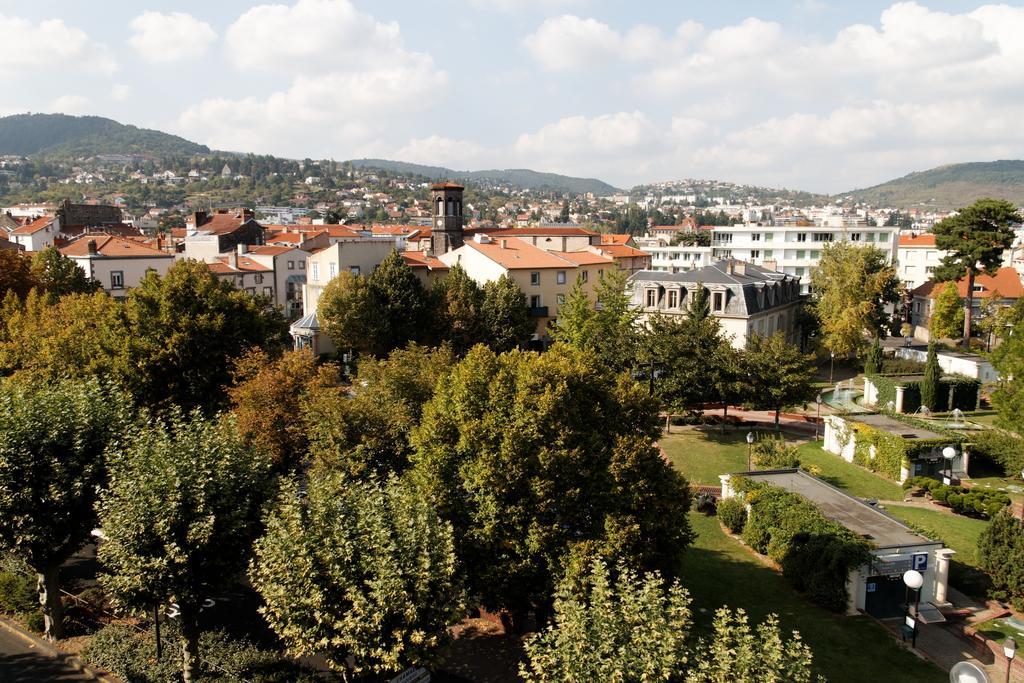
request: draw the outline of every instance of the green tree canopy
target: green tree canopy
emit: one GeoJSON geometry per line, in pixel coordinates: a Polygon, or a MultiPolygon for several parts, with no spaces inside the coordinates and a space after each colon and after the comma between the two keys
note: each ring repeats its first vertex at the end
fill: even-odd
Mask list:
{"type": "Polygon", "coordinates": [[[741,355],[748,393],[747,403],[756,409],[767,409],[775,411],[775,423],[778,430],[781,410],[786,406],[804,403],[813,399],[817,393],[812,383],[815,373],[813,356],[804,354],[795,346],[788,343],[781,332],[768,337],[753,335],[749,340],[747,350],[741,355]]]}
{"type": "Polygon", "coordinates": [[[995,516],[979,537],[978,546],[981,568],[993,579],[993,597],[1011,602],[1019,609],[1024,608],[1024,529],[1010,509],[1007,508],[995,516]]]}
{"type": "Polygon", "coordinates": [[[894,267],[887,265],[885,254],[874,246],[863,246],[845,241],[826,244],[818,265],[812,272],[813,309],[818,319],[824,346],[839,357],[863,350],[871,337],[885,336],[891,323],[885,306],[897,303],[901,296],[901,286],[894,267]]]}
{"type": "Polygon", "coordinates": [[[545,608],[571,555],[628,558],[642,568],[662,570],[667,576],[677,571],[680,554],[692,540],[688,522],[689,492],[685,480],[662,460],[651,439],[659,433],[653,401],[638,384],[611,372],[596,355],[558,345],[543,355],[514,351],[499,355],[477,346],[440,382],[414,434],[413,477],[455,527],[458,556],[466,569],[469,590],[491,608],[509,608],[514,614],[532,607],[545,608]]]}
{"type": "Polygon", "coordinates": [[[121,343],[115,357],[114,378],[127,388],[141,405],[165,407],[174,404],[188,411],[197,406],[211,411],[224,405],[232,368],[230,361],[251,348],[279,350],[287,339],[287,326],[282,315],[263,298],[254,297],[212,274],[204,263],[185,259],[173,265],[163,278],[154,273],[147,275],[137,287],[129,291],[127,300],[119,310],[117,324],[121,343]]]}
{"type": "Polygon", "coordinates": [[[0,251],[0,300],[6,297],[9,292],[22,299],[28,294],[30,290],[38,284],[32,271],[30,259],[22,252],[14,250],[4,249],[0,251]]]}
{"type": "Polygon", "coordinates": [[[939,283],[936,288],[934,303],[929,323],[929,330],[931,338],[936,340],[956,337],[962,333],[964,320],[964,310],[955,282],[939,283]]]}
{"type": "Polygon", "coordinates": [[[1000,377],[992,393],[992,402],[997,412],[997,425],[1024,435],[1024,316],[1012,326],[1011,331],[991,354],[991,360],[1000,377]]]}
{"type": "Polygon", "coordinates": [[[458,619],[460,599],[451,524],[441,521],[427,498],[394,477],[384,482],[354,482],[339,473],[319,471],[309,478],[307,497],[301,497],[295,483],[285,485],[267,522],[267,532],[256,544],[256,554],[250,573],[254,586],[265,601],[260,611],[294,655],[323,655],[334,669],[379,675],[429,663],[446,637],[446,627],[458,619]]]}
{"type": "Polygon", "coordinates": [[[96,381],[90,382],[66,382],[50,386],[8,382],[0,385],[0,546],[22,558],[37,572],[40,601],[43,607],[47,636],[62,638],[62,606],[58,569],[87,539],[96,519],[93,509],[97,489],[106,477],[103,453],[110,443],[120,435],[128,420],[127,404],[118,393],[105,391],[96,381]]]}
{"type": "Polygon", "coordinates": [[[381,322],[374,309],[374,301],[369,283],[365,277],[342,271],[328,282],[321,294],[317,308],[317,314],[320,325],[338,348],[344,350],[351,349],[365,353],[373,352],[382,334],[381,322]]]}
{"type": "Polygon", "coordinates": [[[594,288],[594,301],[585,292],[583,274],[578,277],[564,304],[559,309],[558,320],[551,334],[554,339],[580,350],[592,350],[615,369],[624,369],[634,364],[637,358],[639,334],[637,327],[639,313],[631,304],[631,299],[626,287],[629,273],[612,267],[603,273],[594,288]]]}
{"type": "Polygon", "coordinates": [[[101,290],[100,283],[89,277],[76,262],[60,253],[55,247],[50,246],[34,254],[32,258],[32,272],[39,285],[48,293],[54,296],[59,297],[74,293],[81,294],[88,294],[101,290]]]}
{"type": "Polygon", "coordinates": [[[109,487],[102,492],[98,507],[101,524],[106,540],[98,546],[98,556],[107,573],[101,576],[101,583],[121,606],[146,609],[169,603],[177,603],[182,637],[184,681],[193,681],[198,672],[199,613],[204,601],[235,581],[244,570],[255,538],[261,531],[260,510],[270,491],[271,458],[264,452],[250,447],[241,439],[232,418],[207,420],[197,412],[188,417],[175,410],[167,419],[135,428],[111,454],[109,487]]]}
{"type": "Polygon", "coordinates": [[[924,377],[920,387],[921,399],[921,404],[933,411],[941,410],[939,393],[941,376],[941,370],[937,358],[937,353],[935,343],[931,342],[928,346],[928,350],[924,372],[924,377]]]}
{"type": "Polygon", "coordinates": [[[483,286],[484,299],[481,310],[487,343],[496,352],[506,351],[519,347],[529,339],[535,328],[526,297],[513,278],[506,273],[497,279],[488,282],[483,286]]]}
{"type": "Polygon", "coordinates": [[[568,581],[561,583],[555,602],[553,623],[525,641],[526,661],[520,665],[520,675],[529,683],[555,681],[609,681],[636,682],[660,680],[679,680],[689,661],[688,639],[691,623],[690,597],[676,581],[667,587],[657,573],[640,575],[626,566],[619,566],[615,572],[610,572],[602,561],[595,561],[584,579],[582,590],[568,581]]]}
{"type": "Polygon", "coordinates": [[[985,198],[936,223],[932,228],[937,248],[947,252],[940,267],[935,270],[934,279],[941,281],[956,281],[967,276],[967,295],[964,302],[963,342],[964,348],[969,350],[975,276],[980,272],[994,274],[1001,264],[1003,252],[1011,246],[1014,238],[1012,224],[1021,223],[1024,219],[1012,204],[1007,201],[985,198]]]}
{"type": "Polygon", "coordinates": [[[433,318],[436,338],[450,343],[453,350],[459,355],[464,355],[474,344],[487,342],[487,331],[483,313],[484,303],[484,292],[459,264],[455,264],[449,271],[446,277],[436,282],[432,293],[436,308],[433,318]]]}

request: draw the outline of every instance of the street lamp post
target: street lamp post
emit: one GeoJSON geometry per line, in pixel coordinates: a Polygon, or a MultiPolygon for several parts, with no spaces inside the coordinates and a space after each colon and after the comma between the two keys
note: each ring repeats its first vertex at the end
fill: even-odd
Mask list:
{"type": "Polygon", "coordinates": [[[947,473],[943,480],[944,485],[951,485],[952,479],[952,463],[956,456],[956,449],[952,446],[948,446],[943,449],[942,454],[945,460],[947,473]]]}
{"type": "Polygon", "coordinates": [[[815,401],[817,406],[815,426],[815,441],[817,441],[819,436],[820,416],[821,405],[823,400],[822,394],[819,392],[816,397],[815,401]]]}
{"type": "Polygon", "coordinates": [[[915,601],[913,619],[910,618],[910,607],[909,598],[907,599],[906,604],[905,624],[912,629],[912,647],[916,649],[916,644],[918,616],[921,588],[923,585],[923,577],[920,572],[911,569],[903,573],[903,580],[907,588],[915,592],[915,601]]]}
{"type": "Polygon", "coordinates": [[[829,384],[832,384],[834,377],[834,365],[835,353],[830,351],[830,377],[829,384]]]}
{"type": "Polygon", "coordinates": [[[1016,641],[1011,637],[1005,640],[1003,645],[1004,653],[1007,659],[1007,666],[1005,678],[1005,683],[1009,683],[1013,660],[1015,656],[1016,646],[1016,641]]]}
{"type": "Polygon", "coordinates": [[[748,445],[747,472],[752,471],[752,446],[754,442],[754,436],[753,432],[748,432],[746,436],[746,441],[748,445]]]}

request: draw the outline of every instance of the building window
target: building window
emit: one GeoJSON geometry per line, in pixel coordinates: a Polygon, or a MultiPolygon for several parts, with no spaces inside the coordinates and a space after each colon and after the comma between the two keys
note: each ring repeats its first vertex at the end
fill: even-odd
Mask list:
{"type": "Polygon", "coordinates": [[[556,284],[565,284],[566,280],[566,275],[565,271],[557,271],[556,276],[556,284]]]}
{"type": "Polygon", "coordinates": [[[770,233],[765,233],[765,241],[773,241],[773,233],[768,232],[770,233]]]}
{"type": "Polygon", "coordinates": [[[255,296],[256,292],[256,288],[254,287],[249,287],[245,288],[245,291],[251,295],[255,296]]]}
{"type": "Polygon", "coordinates": [[[678,304],[678,292],[674,290],[668,290],[668,308],[677,308],[678,304]]]}
{"type": "Polygon", "coordinates": [[[753,259],[759,259],[761,255],[761,251],[756,249],[752,249],[750,253],[750,258],[753,259]]]}
{"type": "Polygon", "coordinates": [[[530,306],[534,309],[541,308],[542,304],[541,295],[532,295],[530,298],[530,306]]]}
{"type": "Polygon", "coordinates": [[[271,287],[264,287],[263,290],[263,294],[268,297],[271,298],[273,297],[273,288],[271,287]]]}
{"type": "Polygon", "coordinates": [[[337,273],[337,264],[332,262],[333,263],[329,263],[329,278],[334,278],[337,273]]]}
{"type": "Polygon", "coordinates": [[[588,271],[584,270],[580,273],[580,276],[581,282],[586,283],[588,280],[588,275],[589,275],[588,271]]]}
{"type": "Polygon", "coordinates": [[[535,271],[530,273],[530,284],[536,286],[540,285],[540,272],[535,271]]]}
{"type": "Polygon", "coordinates": [[[805,259],[806,257],[806,251],[804,250],[797,250],[796,253],[796,259],[801,260],[805,259]]]}
{"type": "Polygon", "coordinates": [[[870,232],[865,234],[865,241],[868,242],[874,242],[875,240],[875,233],[870,232]]]}
{"type": "Polygon", "coordinates": [[[111,289],[120,289],[124,288],[124,282],[123,271],[113,271],[110,273],[111,283],[111,289]]]}
{"type": "Polygon", "coordinates": [[[853,242],[861,241],[861,237],[862,237],[861,233],[851,233],[849,236],[850,241],[855,241],[853,242]]]}
{"type": "Polygon", "coordinates": [[[773,250],[765,250],[764,255],[765,258],[772,258],[773,256],[773,250]]]}
{"type": "Polygon", "coordinates": [[[934,272],[935,268],[934,266],[926,266],[924,271],[928,274],[932,274],[934,272]]]}
{"type": "Polygon", "coordinates": [[[301,260],[298,263],[299,269],[305,269],[306,262],[301,260]]]}
{"type": "Polygon", "coordinates": [[[713,311],[717,312],[721,312],[724,310],[724,306],[725,294],[722,292],[713,292],[713,311]]]}
{"type": "Polygon", "coordinates": [[[263,280],[263,275],[259,274],[258,274],[254,276],[254,280],[256,284],[262,284],[263,280]]]}
{"type": "Polygon", "coordinates": [[[890,238],[890,233],[879,233],[878,237],[878,241],[883,242],[889,242],[890,238]]]}
{"type": "Polygon", "coordinates": [[[311,264],[311,278],[314,282],[319,280],[318,271],[318,263],[315,262],[311,264]]]}
{"type": "Polygon", "coordinates": [[[653,289],[647,289],[646,292],[646,308],[655,308],[657,301],[657,291],[653,289]]]}
{"type": "Polygon", "coordinates": [[[810,258],[813,260],[819,259],[821,254],[821,252],[816,250],[812,250],[810,253],[810,258]]]}
{"type": "Polygon", "coordinates": [[[352,275],[356,276],[360,276],[361,272],[360,266],[350,266],[349,271],[352,275]]]}
{"type": "Polygon", "coordinates": [[[818,242],[831,242],[834,236],[833,233],[813,233],[813,241],[818,242]]]}
{"type": "Polygon", "coordinates": [[[287,263],[287,267],[289,270],[293,270],[295,268],[294,261],[288,261],[287,263]]]}
{"type": "Polygon", "coordinates": [[[560,293],[556,295],[556,301],[559,306],[564,305],[565,301],[565,295],[560,293]]]}
{"type": "Polygon", "coordinates": [[[807,238],[807,234],[805,233],[797,233],[796,237],[796,241],[799,242],[806,242],[807,238]]]}
{"type": "Polygon", "coordinates": [[[761,234],[759,233],[752,233],[751,236],[751,241],[760,241],[761,239],[761,234]]]}

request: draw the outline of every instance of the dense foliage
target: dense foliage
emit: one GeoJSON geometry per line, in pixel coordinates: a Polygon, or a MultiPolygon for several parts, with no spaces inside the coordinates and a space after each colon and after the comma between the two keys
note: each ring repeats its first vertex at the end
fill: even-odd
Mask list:
{"type": "Polygon", "coordinates": [[[964,310],[955,282],[936,284],[933,308],[929,322],[929,333],[933,340],[956,338],[962,333],[964,322],[964,310]]]}
{"type": "Polygon", "coordinates": [[[460,598],[451,525],[440,520],[427,497],[394,477],[382,484],[352,482],[340,474],[320,471],[310,476],[305,497],[294,483],[285,484],[267,523],[267,533],[258,541],[250,575],[265,603],[260,612],[293,653],[300,655],[322,655],[337,670],[381,675],[430,662],[446,636],[446,627],[459,616],[460,598]]]}
{"type": "Polygon", "coordinates": [[[755,442],[752,448],[753,460],[756,468],[762,470],[789,469],[799,468],[800,464],[798,453],[798,446],[787,444],[784,439],[764,436],[755,442]]]}
{"type": "Polygon", "coordinates": [[[847,580],[850,570],[865,564],[870,556],[869,547],[865,541],[841,525],[824,517],[815,505],[803,497],[780,488],[740,480],[735,485],[750,506],[742,534],[743,540],[755,550],[780,564],[784,576],[795,589],[805,593],[813,602],[840,613],[846,609],[849,599],[847,580]]]}
{"type": "Polygon", "coordinates": [[[738,534],[742,532],[746,521],[746,511],[744,499],[734,496],[720,501],[719,501],[716,507],[716,513],[721,523],[733,534],[738,534]]]}
{"type": "Polygon", "coordinates": [[[518,612],[547,605],[571,555],[630,559],[641,569],[660,569],[666,576],[675,574],[681,553],[692,540],[686,512],[691,504],[687,482],[661,458],[651,439],[659,432],[654,402],[638,384],[612,372],[596,355],[558,345],[544,355],[515,351],[497,355],[481,346],[474,349],[439,384],[414,435],[413,476],[455,528],[457,553],[467,575],[468,588],[489,608],[507,608],[518,612]]]}
{"type": "MultiPolygon", "coordinates": [[[[932,411],[940,410],[940,394],[941,370],[938,362],[935,344],[931,342],[928,347],[927,359],[925,365],[924,376],[920,384],[920,396],[921,404],[932,411]]],[[[904,410],[909,409],[904,405],[904,410]]]]}
{"type": "Polygon", "coordinates": [[[983,489],[978,487],[968,488],[958,486],[944,485],[941,481],[928,477],[911,477],[903,483],[904,490],[916,487],[928,492],[934,501],[947,505],[956,513],[974,517],[994,517],[1011,502],[1008,495],[1000,491],[983,489]]]}
{"type": "Polygon", "coordinates": [[[63,114],[18,114],[0,118],[0,154],[30,155],[43,154],[53,155],[86,156],[108,153],[180,154],[210,153],[208,148],[176,136],[149,129],[142,129],[97,116],[71,116],[63,114]]]}
{"type": "Polygon", "coordinates": [[[983,458],[987,460],[1000,468],[1006,477],[1018,477],[1024,469],[1024,439],[1015,433],[999,430],[989,429],[972,434],[970,438],[970,450],[972,459],[983,458]]]}
{"type": "Polygon", "coordinates": [[[762,337],[756,334],[750,337],[746,351],[742,354],[742,363],[745,385],[744,403],[756,409],[774,410],[776,427],[778,430],[781,411],[787,406],[805,403],[814,399],[818,391],[813,384],[816,368],[813,356],[801,352],[799,348],[787,342],[783,334],[778,332],[768,337],[762,337]]]}
{"type": "Polygon", "coordinates": [[[593,351],[614,369],[623,369],[632,366],[637,361],[638,341],[637,321],[640,313],[632,306],[626,286],[628,272],[617,269],[609,269],[602,274],[594,288],[593,299],[586,293],[583,279],[578,279],[560,309],[557,324],[550,332],[554,340],[580,350],[593,351]]]}
{"type": "Polygon", "coordinates": [[[979,537],[978,545],[980,566],[992,579],[992,595],[996,598],[1012,602],[1017,609],[1024,609],[1024,527],[1009,509],[1005,509],[994,517],[992,521],[979,537]]]}

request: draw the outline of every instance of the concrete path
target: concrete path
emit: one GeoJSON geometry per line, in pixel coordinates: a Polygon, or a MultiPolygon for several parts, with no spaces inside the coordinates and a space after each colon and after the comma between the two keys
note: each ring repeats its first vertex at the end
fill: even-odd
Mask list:
{"type": "Polygon", "coordinates": [[[50,682],[71,683],[105,681],[114,680],[109,678],[99,678],[84,670],[71,655],[57,651],[42,641],[21,631],[7,620],[0,618],[0,680],[4,683],[33,683],[50,682]]]}

